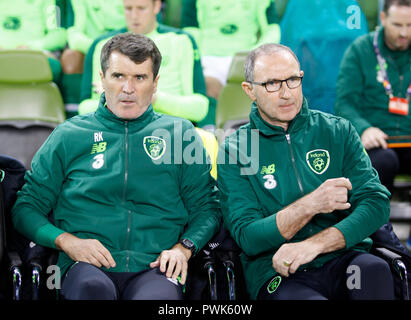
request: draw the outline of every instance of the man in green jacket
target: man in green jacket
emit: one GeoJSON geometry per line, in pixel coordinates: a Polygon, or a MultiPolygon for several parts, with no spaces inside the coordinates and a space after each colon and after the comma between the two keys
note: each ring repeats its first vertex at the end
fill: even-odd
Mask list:
{"type": "Polygon", "coordinates": [[[191,256],[201,249],[218,229],[220,214],[216,198],[215,181],[210,175],[210,166],[201,140],[190,122],[184,119],[159,114],[153,111],[151,100],[157,86],[161,55],[153,42],[145,36],[127,33],[115,36],[103,47],[101,61],[101,78],[104,89],[97,112],[74,117],[57,127],[34,157],[31,170],[26,174],[25,181],[12,212],[14,225],[19,232],[38,244],[60,250],[58,262],[63,278],[61,294],[66,299],[180,299],[187,274],[187,263],[191,256]],[[52,209],[54,224],[47,218],[52,209]]]}
{"type": "Polygon", "coordinates": [[[101,49],[108,40],[116,34],[128,31],[143,34],[151,38],[157,45],[163,57],[162,64],[160,68],[160,76],[157,93],[153,96],[153,106],[155,111],[191,120],[201,126],[207,124],[213,124],[215,114],[206,95],[205,83],[196,43],[188,34],[180,30],[159,24],[156,19],[157,15],[161,8],[161,0],[123,0],[124,6],[124,12],[127,24],[127,28],[120,29],[104,35],[95,40],[86,56],[81,94],[83,100],[79,106],[79,115],[95,110],[98,104],[98,98],[101,87],[99,73],[99,60],[101,49]]]}
{"type": "Polygon", "coordinates": [[[224,222],[243,252],[241,256],[248,290],[252,299],[393,299],[393,280],[388,264],[381,259],[368,253],[372,242],[368,237],[387,221],[390,207],[388,190],[381,185],[368,157],[355,130],[347,120],[323,112],[310,110],[303,96],[301,87],[303,72],[295,55],[287,46],[268,44],[260,47],[250,53],[245,64],[246,80],[241,86],[253,102],[249,124],[242,127],[226,139],[220,150],[218,161],[218,182],[220,190],[224,222]],[[361,277],[360,283],[348,277],[354,268],[356,273],[352,277],[361,277]]]}
{"type": "MultiPolygon", "coordinates": [[[[368,153],[372,163],[379,175],[381,182],[392,192],[394,179],[397,174],[402,173],[411,174],[411,148],[396,148],[395,143],[410,143],[411,127],[410,101],[411,90],[411,0],[386,0],[380,16],[382,28],[359,38],[346,50],[340,69],[337,84],[337,96],[335,108],[335,113],[351,121],[361,138],[362,142],[368,153]]],[[[411,249],[411,233],[407,243],[411,249]]]]}

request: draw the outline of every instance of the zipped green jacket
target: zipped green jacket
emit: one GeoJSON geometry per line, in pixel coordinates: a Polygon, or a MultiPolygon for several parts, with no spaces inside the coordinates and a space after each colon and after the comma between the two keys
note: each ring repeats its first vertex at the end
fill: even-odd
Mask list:
{"type": "Polygon", "coordinates": [[[262,119],[254,102],[250,116],[250,123],[242,127],[226,139],[219,152],[218,161],[218,184],[220,190],[224,224],[243,251],[241,257],[248,291],[252,299],[256,299],[262,284],[277,274],[272,265],[272,258],[276,251],[287,242],[300,242],[329,227],[334,227],[341,231],[345,239],[346,248],[319,256],[310,263],[300,266],[299,270],[320,267],[327,261],[350,249],[368,251],[372,243],[369,236],[388,220],[390,207],[388,190],[381,184],[354,128],[347,120],[322,112],[308,109],[305,99],[301,111],[290,124],[287,131],[280,127],[270,125],[262,119]],[[352,207],[348,210],[316,215],[292,238],[288,241],[280,234],[276,221],[276,213],[313,191],[329,178],[347,177],[351,182],[353,188],[348,194],[348,200],[352,207]]]}
{"type": "MultiPolygon", "coordinates": [[[[221,215],[217,199],[215,181],[210,175],[210,167],[201,139],[187,120],[155,113],[151,106],[138,119],[127,121],[118,118],[105,107],[105,97],[103,93],[97,112],[73,117],[57,127],[36,154],[32,162],[32,170],[26,173],[25,183],[12,210],[13,224],[19,232],[40,245],[55,248],[54,240],[64,231],[84,239],[97,239],[108,249],[116,262],[116,267],[109,270],[115,272],[135,272],[150,269],[149,263],[154,261],[163,250],[169,249],[183,238],[191,239],[199,251],[219,228],[221,215]],[[54,225],[48,221],[49,210],[53,210],[54,225]],[[190,157],[192,152],[196,153],[194,162],[190,157]]],[[[62,274],[74,262],[62,251],[57,262],[62,274]]]]}
{"type": "MultiPolygon", "coordinates": [[[[368,127],[377,127],[390,136],[405,135],[411,135],[411,102],[408,117],[388,112],[389,98],[384,89],[380,68],[373,47],[374,31],[355,40],[346,51],[342,61],[336,86],[337,92],[335,114],[351,121],[360,136],[368,127]]],[[[408,87],[411,81],[411,48],[405,51],[392,51],[386,45],[384,39],[384,29],[381,29],[378,39],[378,45],[382,55],[386,60],[388,77],[395,96],[405,98],[408,87]]]]}

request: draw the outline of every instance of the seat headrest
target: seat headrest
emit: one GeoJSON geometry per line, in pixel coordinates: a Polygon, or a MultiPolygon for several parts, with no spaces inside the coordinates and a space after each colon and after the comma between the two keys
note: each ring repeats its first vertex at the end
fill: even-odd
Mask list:
{"type": "Polygon", "coordinates": [[[42,51],[20,50],[6,50],[4,51],[0,51],[0,82],[5,83],[15,83],[48,82],[52,81],[52,72],[46,55],[42,51]]]}
{"type": "Polygon", "coordinates": [[[232,62],[230,66],[227,78],[227,82],[234,83],[240,83],[244,81],[245,81],[244,66],[245,60],[249,53],[248,51],[243,51],[245,52],[239,52],[234,55],[232,62]]]}

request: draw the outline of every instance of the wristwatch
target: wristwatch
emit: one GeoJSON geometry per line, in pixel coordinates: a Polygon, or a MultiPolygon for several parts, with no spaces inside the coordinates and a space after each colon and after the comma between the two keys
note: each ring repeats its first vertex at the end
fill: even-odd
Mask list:
{"type": "Polygon", "coordinates": [[[181,240],[180,241],[179,243],[185,248],[191,250],[192,254],[193,256],[196,250],[196,248],[193,242],[193,241],[190,240],[186,238],[181,240]]]}

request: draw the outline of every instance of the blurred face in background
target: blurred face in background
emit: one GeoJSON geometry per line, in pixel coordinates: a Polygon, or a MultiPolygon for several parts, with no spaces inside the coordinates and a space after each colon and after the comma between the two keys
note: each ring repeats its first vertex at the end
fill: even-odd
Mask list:
{"type": "Polygon", "coordinates": [[[381,23],[384,27],[385,42],[388,47],[392,50],[404,51],[407,50],[411,43],[411,7],[403,6],[393,5],[389,8],[386,14],[383,10],[380,14],[381,23]]]}
{"type": "Polygon", "coordinates": [[[157,24],[156,16],[160,12],[161,6],[161,0],[123,0],[125,18],[126,20],[128,30],[134,33],[143,34],[147,34],[153,31],[157,24]]]}

